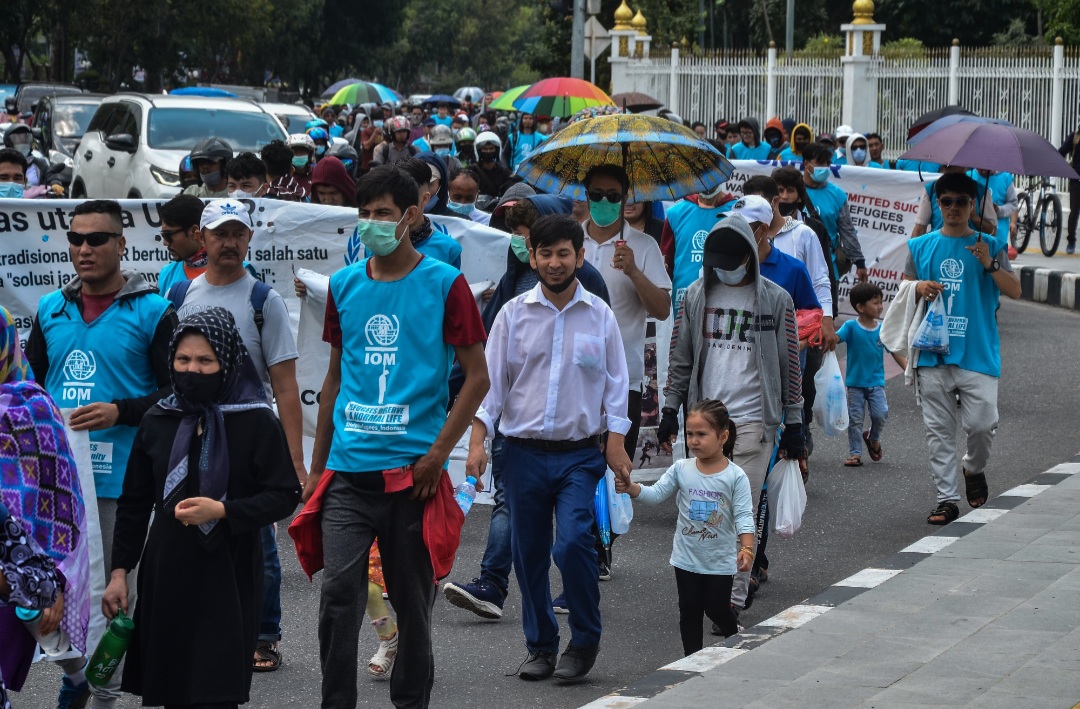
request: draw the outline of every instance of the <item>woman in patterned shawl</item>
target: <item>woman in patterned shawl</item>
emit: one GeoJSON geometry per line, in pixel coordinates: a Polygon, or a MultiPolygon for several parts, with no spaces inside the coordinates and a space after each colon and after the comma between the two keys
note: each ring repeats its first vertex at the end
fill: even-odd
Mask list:
{"type": "MultiPolygon", "coordinates": [[[[40,627],[46,635],[59,625],[67,634],[76,650],[85,651],[89,609],[90,584],[85,512],[78,474],[66,436],[63,419],[49,395],[33,381],[23,357],[15,324],[9,312],[0,306],[0,436],[0,502],[22,529],[35,551],[43,552],[55,565],[60,580],[56,601],[46,608],[40,627]]],[[[0,608],[0,633],[3,637],[0,665],[10,688],[20,688],[28,670],[34,641],[14,616],[14,604],[0,608]]]]}

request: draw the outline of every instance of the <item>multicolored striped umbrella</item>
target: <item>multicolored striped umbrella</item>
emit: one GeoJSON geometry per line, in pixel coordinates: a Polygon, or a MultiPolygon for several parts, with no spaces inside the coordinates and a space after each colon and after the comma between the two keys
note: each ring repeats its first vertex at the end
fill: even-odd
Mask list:
{"type": "Polygon", "coordinates": [[[338,91],[329,99],[328,104],[337,106],[349,104],[354,105],[361,103],[373,103],[380,104],[384,102],[397,102],[401,100],[399,95],[389,88],[375,82],[359,82],[345,86],[338,91]]]}
{"type": "Polygon", "coordinates": [[[608,95],[590,82],[579,79],[564,77],[557,77],[542,80],[529,87],[513,104],[515,110],[534,114],[565,118],[571,116],[581,110],[592,106],[615,105],[608,95]]]}
{"type": "Polygon", "coordinates": [[[518,99],[521,95],[533,85],[530,84],[510,88],[508,91],[504,92],[487,106],[490,109],[498,111],[513,111],[517,110],[514,106],[514,101],[518,99]]]}
{"type": "Polygon", "coordinates": [[[662,118],[633,114],[600,116],[571,124],[546,141],[519,166],[516,173],[529,184],[546,193],[570,195],[574,200],[585,201],[586,195],[582,180],[591,167],[604,163],[624,166],[631,184],[627,202],[675,200],[691,194],[709,191],[726,181],[735,168],[717,149],[684,126],[662,118]]]}

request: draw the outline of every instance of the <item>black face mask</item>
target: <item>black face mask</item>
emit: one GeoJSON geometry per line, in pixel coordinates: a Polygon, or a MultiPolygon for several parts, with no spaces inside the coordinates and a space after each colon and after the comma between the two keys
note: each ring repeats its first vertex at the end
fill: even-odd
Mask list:
{"type": "Polygon", "coordinates": [[[795,214],[798,210],[798,203],[785,203],[781,202],[778,206],[778,209],[781,215],[787,217],[795,214]]]}
{"type": "Polygon", "coordinates": [[[492,162],[496,161],[498,157],[498,153],[493,153],[483,152],[479,154],[479,156],[481,161],[486,162],[492,162]]]}
{"type": "Polygon", "coordinates": [[[577,268],[575,268],[562,282],[555,284],[550,283],[541,277],[540,279],[544,286],[550,291],[555,294],[561,293],[568,289],[575,281],[577,268]]]}
{"type": "Polygon", "coordinates": [[[216,373],[208,374],[186,371],[174,371],[176,394],[189,402],[196,404],[207,404],[215,400],[220,393],[224,380],[224,373],[219,369],[216,373]]]}

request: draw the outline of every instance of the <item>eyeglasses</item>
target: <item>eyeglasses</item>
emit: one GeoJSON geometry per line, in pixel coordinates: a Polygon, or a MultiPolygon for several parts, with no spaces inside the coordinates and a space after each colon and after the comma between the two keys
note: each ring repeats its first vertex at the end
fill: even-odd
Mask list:
{"type": "Polygon", "coordinates": [[[971,203],[971,197],[965,197],[953,198],[945,197],[939,197],[938,200],[940,206],[947,209],[955,206],[962,209],[968,207],[971,203]]]}
{"type": "Polygon", "coordinates": [[[177,229],[169,231],[163,230],[158,234],[155,235],[155,240],[162,241],[167,244],[171,243],[172,238],[177,234],[185,232],[185,229],[177,229]]]}
{"type": "Polygon", "coordinates": [[[624,195],[618,192],[612,191],[603,192],[599,190],[590,190],[587,194],[589,200],[593,202],[598,202],[605,199],[611,203],[621,203],[624,195]]]}
{"type": "Polygon", "coordinates": [[[123,236],[119,233],[103,232],[82,233],[71,231],[67,232],[67,239],[72,246],[81,247],[86,243],[95,248],[102,246],[108,242],[111,238],[123,236]]]}

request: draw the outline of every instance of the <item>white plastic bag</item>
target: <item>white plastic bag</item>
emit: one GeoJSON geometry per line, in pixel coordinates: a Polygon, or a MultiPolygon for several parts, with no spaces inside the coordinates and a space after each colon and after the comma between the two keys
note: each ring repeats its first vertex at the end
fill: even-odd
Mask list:
{"type": "Polygon", "coordinates": [[[800,529],[807,498],[798,461],[781,459],[774,466],[768,477],[768,487],[771,512],[774,520],[774,530],[781,538],[790,539],[800,529]]]}
{"type": "Polygon", "coordinates": [[[605,475],[608,492],[610,523],[612,533],[622,535],[628,532],[633,516],[633,508],[631,499],[627,493],[615,493],[615,478],[612,470],[608,469],[605,475]]]}
{"type": "Polygon", "coordinates": [[[916,332],[911,346],[922,351],[941,354],[950,354],[950,345],[948,321],[949,317],[946,311],[943,298],[940,294],[927,307],[925,317],[916,332]]]}
{"type": "Polygon", "coordinates": [[[837,436],[847,430],[849,421],[846,389],[835,353],[830,351],[825,354],[821,367],[814,377],[817,394],[814,406],[814,414],[826,435],[837,436]]]}

